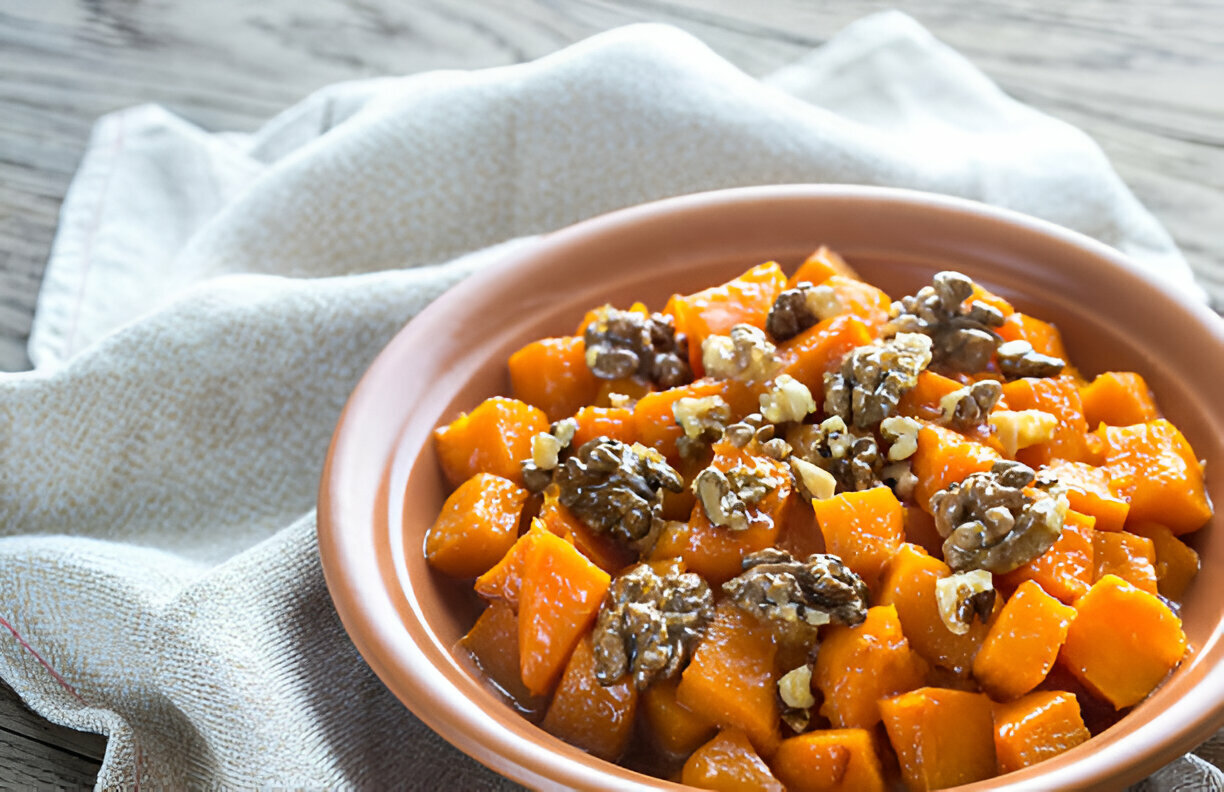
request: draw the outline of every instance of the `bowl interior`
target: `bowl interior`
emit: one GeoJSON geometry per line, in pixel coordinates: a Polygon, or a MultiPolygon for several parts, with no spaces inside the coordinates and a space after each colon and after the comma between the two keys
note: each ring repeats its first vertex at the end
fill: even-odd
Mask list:
{"type": "MultiPolygon", "coordinates": [[[[607,302],[623,306],[639,299],[658,310],[673,292],[688,292],[723,281],[762,261],[776,259],[790,272],[820,243],[836,248],[870,281],[895,296],[914,292],[939,269],[960,269],[1026,312],[1058,324],[1074,363],[1087,374],[1120,369],[1139,371],[1153,388],[1163,413],[1182,429],[1202,458],[1224,460],[1224,425],[1211,403],[1224,384],[1224,333],[1216,316],[1159,285],[1108,249],[1047,224],[967,202],[903,191],[838,187],[791,187],[735,190],[677,199],[608,215],[553,235],[494,269],[478,274],[433,304],[394,339],[356,389],[334,438],[319,497],[320,547],[332,597],[356,645],[390,689],[432,727],[483,763],[531,786],[599,787],[612,783],[675,786],[601,762],[544,733],[515,714],[476,676],[453,647],[479,611],[468,584],[448,580],[429,569],[422,554],[423,537],[446,495],[429,432],[491,395],[508,393],[505,360],[515,349],[539,337],[572,333],[586,309],[607,302]]],[[[1224,719],[1217,711],[1224,696],[1219,591],[1224,582],[1224,540],[1209,526],[1189,540],[1203,558],[1203,569],[1184,599],[1183,618],[1192,653],[1159,691],[1097,739],[1038,767],[1006,776],[1006,783],[1111,788],[1136,780],[1208,736],[1224,719]]],[[[1215,502],[1224,500],[1224,478],[1208,470],[1208,485],[1215,502]]],[[[1002,777],[972,788],[1001,787],[1002,777]]]]}

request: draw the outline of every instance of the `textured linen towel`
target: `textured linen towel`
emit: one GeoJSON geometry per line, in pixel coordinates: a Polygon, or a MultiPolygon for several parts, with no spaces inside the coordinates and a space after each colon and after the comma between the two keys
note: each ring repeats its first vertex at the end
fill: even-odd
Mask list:
{"type": "MultiPolygon", "coordinates": [[[[900,13],[865,18],[802,61],[761,82],[747,77],[684,32],[640,25],[602,35],[534,63],[474,72],[443,72],[342,84],[320,91],[250,135],[206,133],[156,107],[139,107],[100,119],[64,206],[29,348],[37,370],[0,377],[0,674],[35,711],[58,723],[109,735],[100,786],[501,788],[510,785],[437,738],[384,689],[350,644],[330,603],[318,562],[313,511],[318,477],[334,421],[359,375],[392,334],[439,293],[510,246],[530,244],[533,236],[618,207],[699,190],[773,182],[847,182],[902,186],[961,195],[1043,216],[1115,246],[1185,289],[1199,293],[1169,236],[1126,189],[1097,147],[1080,131],[1010,100],[972,66],[900,13]]],[[[1191,757],[1169,767],[1161,784],[1220,782],[1212,765],[1191,757]]]]}

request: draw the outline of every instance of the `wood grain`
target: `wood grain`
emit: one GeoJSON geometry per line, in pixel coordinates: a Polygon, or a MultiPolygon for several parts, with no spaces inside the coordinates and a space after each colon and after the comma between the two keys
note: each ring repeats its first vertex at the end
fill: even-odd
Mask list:
{"type": "MultiPolygon", "coordinates": [[[[709,0],[510,0],[490,4],[481,0],[263,0],[257,4],[236,0],[0,0],[0,370],[28,368],[25,343],[61,203],[97,116],[133,104],[157,102],[208,130],[248,131],[318,87],[341,80],[442,68],[478,68],[532,59],[600,31],[632,22],[663,21],[692,32],[749,74],[761,76],[817,47],[846,24],[872,11],[899,6],[973,61],[1013,96],[1083,129],[1100,143],[1137,196],[1166,224],[1218,306],[1224,306],[1224,248],[1218,241],[1224,206],[1224,4],[1213,0],[1080,0],[1069,4],[1038,0],[835,0],[756,3],[709,0]]],[[[97,738],[87,737],[88,751],[61,731],[32,734],[10,726],[24,710],[0,684],[0,786],[88,784],[101,752],[97,738]]]]}
{"type": "Polygon", "coordinates": [[[7,685],[0,683],[0,789],[26,789],[39,788],[78,789],[92,787],[105,752],[106,740],[102,736],[79,732],[52,724],[28,710],[7,685]]]}

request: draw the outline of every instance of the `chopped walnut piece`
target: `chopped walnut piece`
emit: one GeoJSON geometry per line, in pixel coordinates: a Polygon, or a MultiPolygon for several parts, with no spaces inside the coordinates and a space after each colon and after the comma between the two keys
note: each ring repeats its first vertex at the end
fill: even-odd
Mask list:
{"type": "Polygon", "coordinates": [[[883,465],[883,457],[874,436],[868,433],[857,433],[849,429],[839,416],[833,416],[818,425],[805,424],[792,427],[787,436],[793,454],[812,464],[829,472],[843,491],[855,491],[869,489],[881,483],[879,472],[883,465]]]}
{"type": "Polygon", "coordinates": [[[882,421],[880,425],[880,433],[883,438],[891,443],[887,455],[888,461],[895,462],[907,459],[917,451],[917,437],[921,427],[921,423],[913,418],[896,416],[890,416],[882,421]]]}
{"type": "Polygon", "coordinates": [[[538,433],[532,437],[532,456],[530,460],[526,460],[521,463],[525,488],[533,492],[541,492],[552,482],[553,472],[560,462],[560,455],[568,448],[577,428],[577,422],[571,417],[553,423],[548,433],[538,433]]]}
{"type": "Polygon", "coordinates": [[[732,531],[741,531],[751,527],[747,507],[758,502],[782,482],[767,463],[759,463],[751,466],[738,464],[725,473],[712,465],[699,472],[693,480],[692,489],[712,525],[725,527],[732,531]]]}
{"type": "Polygon", "coordinates": [[[600,611],[593,633],[596,678],[603,685],[614,685],[627,674],[631,674],[636,688],[641,691],[657,680],[673,678],[681,671],[697,638],[714,614],[713,595],[705,580],[695,573],[670,570],[661,575],[649,564],[639,564],[613,580],[600,611]]]}
{"type": "Polygon", "coordinates": [[[865,583],[834,555],[813,554],[804,561],[795,560],[787,551],[771,547],[746,556],[742,561],[744,572],[723,584],[723,590],[738,607],[763,619],[784,636],[804,640],[814,640],[818,626],[831,623],[856,625],[865,620],[869,592],[865,583]]]}
{"type": "Polygon", "coordinates": [[[767,391],[759,396],[759,402],[762,416],[772,423],[798,422],[816,410],[816,404],[807,386],[790,376],[785,374],[778,377],[767,391]]]}
{"type": "Polygon", "coordinates": [[[978,426],[984,421],[1002,396],[1002,385],[994,380],[982,380],[947,394],[940,400],[941,411],[940,422],[959,430],[967,429],[978,426]]]}
{"type": "Polygon", "coordinates": [[[910,499],[918,482],[917,476],[913,473],[909,461],[891,463],[880,470],[879,477],[883,483],[893,489],[896,496],[903,501],[910,499]]]}
{"type": "Polygon", "coordinates": [[[727,423],[731,416],[731,407],[719,394],[705,397],[681,397],[672,404],[672,412],[677,424],[683,429],[684,436],[676,443],[681,456],[687,459],[694,458],[711,443],[722,437],[727,423]]]}
{"type": "Polygon", "coordinates": [[[836,415],[859,428],[873,427],[893,413],[901,396],[916,385],[919,373],[931,362],[931,338],[917,333],[900,333],[893,337],[857,348],[846,357],[839,370],[824,374],[825,401],[823,410],[830,415],[836,415]]]}
{"type": "Polygon", "coordinates": [[[932,496],[931,505],[937,530],[945,539],[943,550],[945,560],[954,571],[982,569],[1001,574],[1012,570],[1043,554],[1060,536],[1068,503],[1065,495],[1030,486],[1051,486],[1047,480],[1039,481],[1033,469],[1018,462],[1002,460],[995,463],[990,471],[975,473],[932,496]]]}
{"type": "Polygon", "coordinates": [[[821,321],[841,313],[842,307],[836,294],[832,288],[826,285],[814,285],[806,280],[779,294],[769,312],[766,323],[766,330],[772,338],[779,342],[788,340],[821,321]]]}
{"type": "Polygon", "coordinates": [[[657,313],[647,317],[635,311],[622,311],[606,305],[596,310],[596,316],[588,325],[584,334],[586,363],[596,376],[603,379],[619,379],[638,376],[663,388],[677,387],[693,380],[689,365],[687,339],[683,334],[677,334],[670,317],[657,313]]]}
{"type": "Polygon", "coordinates": [[[558,486],[560,502],[591,528],[607,533],[633,547],[644,547],[654,537],[660,518],[662,488],[679,493],[683,488],[683,480],[659,452],[637,443],[631,445],[602,436],[586,442],[557,468],[554,478],[558,486]]]}
{"type": "Polygon", "coordinates": [[[898,333],[922,333],[932,338],[932,366],[962,372],[984,371],[1002,338],[992,329],[1002,325],[1005,319],[999,310],[979,300],[964,304],[974,293],[974,281],[959,272],[943,271],[934,276],[932,285],[923,287],[914,295],[905,297],[893,303],[891,329],[898,333]]]}
{"type": "Polygon", "coordinates": [[[945,625],[954,634],[965,635],[969,630],[975,615],[982,624],[986,623],[993,609],[996,596],[991,573],[981,568],[954,574],[936,581],[935,593],[939,614],[945,625]]]}
{"type": "Polygon", "coordinates": [[[801,493],[809,500],[823,500],[831,497],[835,494],[837,482],[833,475],[826,470],[815,465],[797,456],[791,456],[790,463],[801,493]]]}
{"type": "Polygon", "coordinates": [[[996,353],[1000,371],[1010,379],[1029,377],[1054,377],[1061,373],[1066,364],[1062,359],[1036,352],[1030,342],[1023,340],[1015,340],[1003,343],[997,348],[996,353]]]}
{"type": "Polygon", "coordinates": [[[748,324],[738,324],[731,328],[728,335],[712,335],[703,340],[702,351],[703,364],[707,376],[745,381],[766,381],[775,374],[780,365],[775,355],[776,349],[761,330],[748,324]]]}
{"type": "Polygon", "coordinates": [[[782,703],[781,719],[797,734],[803,732],[810,722],[811,710],[816,704],[816,700],[811,691],[812,670],[810,665],[805,663],[784,674],[777,683],[778,696],[782,703]]]}
{"type": "Polygon", "coordinates": [[[1013,458],[1018,450],[1052,440],[1059,424],[1058,418],[1050,413],[1035,409],[1017,411],[998,410],[990,414],[989,423],[994,428],[997,438],[1008,456],[1013,458]]]}

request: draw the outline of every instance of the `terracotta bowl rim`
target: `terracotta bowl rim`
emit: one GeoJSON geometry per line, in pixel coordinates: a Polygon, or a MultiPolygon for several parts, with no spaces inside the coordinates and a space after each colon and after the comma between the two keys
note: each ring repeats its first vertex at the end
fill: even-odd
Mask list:
{"type": "MultiPolygon", "coordinates": [[[[549,735],[522,720],[526,730],[461,714],[470,698],[443,677],[420,642],[413,641],[406,654],[402,634],[407,628],[428,633],[427,618],[418,611],[407,617],[389,604],[379,565],[388,562],[363,555],[369,525],[345,516],[356,513],[346,494],[358,450],[352,439],[353,415],[361,411],[395,354],[402,358],[413,341],[414,327],[461,310],[469,293],[511,277],[546,252],[590,243],[600,237],[662,216],[674,220],[715,207],[764,201],[853,201],[902,205],[936,213],[951,213],[969,222],[1001,223],[1020,233],[1045,237],[1071,253],[1077,251],[1120,273],[1137,288],[1150,289],[1154,299],[1174,304],[1218,350],[1224,350],[1224,323],[1203,303],[1163,281],[1116,250],[1089,237],[1035,217],[962,198],[904,189],[855,185],[793,184],[744,187],[683,195],[613,211],[551,233],[513,251],[474,278],[468,278],[442,295],[397,333],[356,386],[336,426],[320,481],[317,525],[319,549],[327,586],[346,631],[376,674],[414,714],[449,742],[494,770],[530,786],[682,788],[668,782],[637,775],[571,749],[538,744],[549,735]],[[420,624],[404,624],[402,618],[419,619],[420,624]]],[[[1224,724],[1224,666],[1221,662],[1198,683],[1204,695],[1193,705],[1184,694],[1167,708],[1193,716],[1181,721],[1156,713],[1170,731],[1135,750],[1127,764],[1092,762],[1090,753],[1073,766],[1053,760],[1059,784],[1102,788],[1141,778],[1204,740],[1224,724]]],[[[1005,777],[1019,788],[1043,789],[1050,773],[1022,771],[1005,777]]],[[[1217,646],[1224,637],[1224,620],[1200,649],[1217,646]]],[[[957,789],[996,788],[999,778],[957,789]]],[[[386,479],[380,483],[379,497],[385,496],[386,479]]]]}

